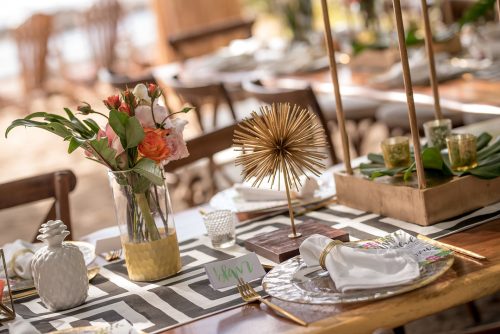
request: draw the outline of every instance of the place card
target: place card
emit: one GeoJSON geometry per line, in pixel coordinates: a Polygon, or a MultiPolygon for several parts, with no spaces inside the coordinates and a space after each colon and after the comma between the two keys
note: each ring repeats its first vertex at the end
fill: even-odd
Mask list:
{"type": "Polygon", "coordinates": [[[238,278],[242,278],[245,282],[249,282],[261,278],[266,274],[260,262],[255,253],[250,253],[243,256],[226,260],[218,261],[209,263],[204,266],[210,282],[213,288],[218,290],[224,288],[238,285],[238,278]]]}

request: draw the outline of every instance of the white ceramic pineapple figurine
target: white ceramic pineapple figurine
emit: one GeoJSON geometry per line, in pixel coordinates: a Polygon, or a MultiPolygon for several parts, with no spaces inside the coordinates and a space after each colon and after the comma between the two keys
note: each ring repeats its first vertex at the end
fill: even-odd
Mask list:
{"type": "Polygon", "coordinates": [[[44,242],[45,246],[39,249],[35,254],[32,261],[32,269],[35,286],[43,303],[52,311],[62,310],[78,306],[85,302],[88,294],[88,284],[87,269],[84,260],[83,255],[76,246],[62,242],[70,232],[66,230],[66,226],[60,219],[43,224],[37,239],[44,242]]]}

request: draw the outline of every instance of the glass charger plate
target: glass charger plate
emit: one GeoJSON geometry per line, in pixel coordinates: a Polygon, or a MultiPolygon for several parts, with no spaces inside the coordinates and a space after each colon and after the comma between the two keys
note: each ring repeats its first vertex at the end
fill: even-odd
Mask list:
{"type": "MultiPolygon", "coordinates": [[[[373,289],[355,290],[343,292],[337,290],[333,281],[327,272],[319,267],[307,267],[300,255],[290,259],[274,267],[264,278],[262,284],[265,291],[273,297],[286,301],[310,304],[333,304],[363,302],[391,297],[400,294],[422,287],[434,281],[447,271],[452,265],[454,260],[453,253],[419,241],[403,232],[398,230],[399,236],[406,239],[412,248],[416,244],[425,245],[434,252],[425,259],[419,259],[420,277],[409,283],[396,286],[373,289]]],[[[349,244],[355,247],[376,248],[393,248],[386,246],[375,246],[374,242],[363,241],[349,244]]]]}

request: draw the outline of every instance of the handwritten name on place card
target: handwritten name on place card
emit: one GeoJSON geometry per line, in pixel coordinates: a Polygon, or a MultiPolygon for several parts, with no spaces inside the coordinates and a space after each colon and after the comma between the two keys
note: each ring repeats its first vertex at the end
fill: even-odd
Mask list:
{"type": "Polygon", "coordinates": [[[211,284],[214,289],[220,289],[237,285],[238,283],[238,277],[241,277],[244,281],[249,282],[265,276],[265,272],[255,253],[250,253],[243,256],[227,260],[224,260],[205,264],[205,269],[211,284]]]}

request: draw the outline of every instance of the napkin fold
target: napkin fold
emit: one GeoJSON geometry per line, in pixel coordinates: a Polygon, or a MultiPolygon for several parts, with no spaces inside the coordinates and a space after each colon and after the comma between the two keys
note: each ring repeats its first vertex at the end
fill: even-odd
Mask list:
{"type": "MultiPolygon", "coordinates": [[[[286,192],[283,188],[283,190],[268,189],[271,187],[265,187],[265,185],[261,185],[259,188],[253,187],[249,184],[235,184],[234,188],[238,194],[243,200],[248,201],[259,201],[282,200],[287,200],[286,192]]],[[[310,198],[314,197],[315,192],[319,187],[317,180],[313,178],[309,178],[304,180],[299,192],[291,191],[291,195],[292,199],[299,198],[310,198]]]]}
{"type": "MultiPolygon", "coordinates": [[[[353,248],[348,246],[338,245],[333,248],[326,257],[325,261],[325,265],[338,290],[344,292],[351,290],[362,289],[370,289],[393,286],[407,283],[419,277],[420,276],[418,261],[410,251],[402,248],[392,249],[369,249],[353,248]]],[[[327,237],[321,235],[315,234],[303,241],[299,248],[300,253],[307,266],[319,266],[319,256],[325,248],[332,240],[327,237]]]]}
{"type": "MultiPolygon", "coordinates": [[[[13,277],[17,276],[26,279],[32,279],[31,263],[34,253],[41,245],[36,245],[23,240],[19,239],[11,243],[8,243],[3,246],[4,253],[7,266],[7,273],[9,277],[13,277]]],[[[0,273],[3,274],[3,270],[1,270],[0,273]]],[[[0,263],[0,268],[3,267],[0,263]]]]}

